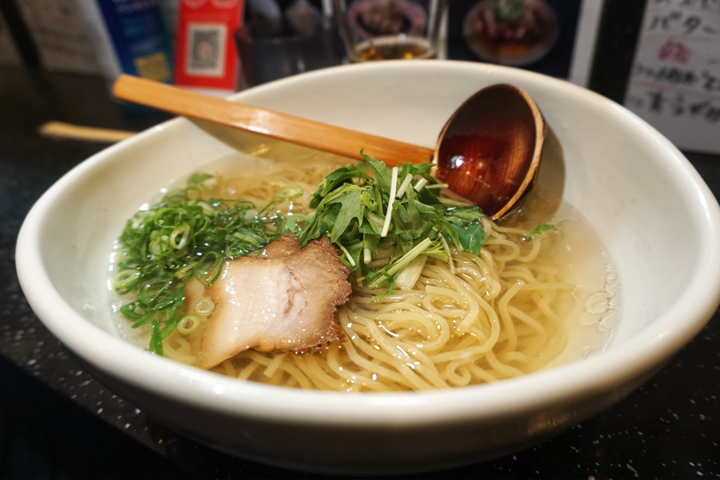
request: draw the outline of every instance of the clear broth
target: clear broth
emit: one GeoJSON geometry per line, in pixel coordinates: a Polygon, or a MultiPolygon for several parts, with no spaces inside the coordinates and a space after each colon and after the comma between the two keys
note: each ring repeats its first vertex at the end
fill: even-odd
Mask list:
{"type": "MultiPolygon", "coordinates": [[[[616,270],[608,252],[593,228],[576,209],[564,202],[551,192],[537,189],[533,193],[518,211],[502,221],[507,224],[531,229],[539,223],[550,223],[556,225],[560,234],[548,253],[561,273],[561,281],[576,285],[570,302],[562,308],[568,334],[568,340],[562,352],[541,369],[545,369],[584,358],[602,351],[607,347],[620,317],[621,300],[621,290],[616,270]],[[548,208],[555,212],[549,217],[548,208]]],[[[298,162],[297,149],[276,147],[271,153],[275,160],[241,153],[232,154],[207,164],[197,170],[231,177],[244,174],[255,174],[270,170],[276,162],[298,162]]],[[[110,289],[110,304],[117,335],[141,348],[147,348],[147,334],[130,327],[130,323],[119,315],[120,298],[110,289]]],[[[327,154],[315,154],[299,159],[304,162],[311,161],[325,162],[332,161],[338,165],[347,163],[347,159],[327,154]]],[[[144,204],[142,208],[146,208],[170,189],[184,184],[185,175],[159,193],[152,201],[144,204]]],[[[115,269],[111,260],[110,271],[115,269]]]]}

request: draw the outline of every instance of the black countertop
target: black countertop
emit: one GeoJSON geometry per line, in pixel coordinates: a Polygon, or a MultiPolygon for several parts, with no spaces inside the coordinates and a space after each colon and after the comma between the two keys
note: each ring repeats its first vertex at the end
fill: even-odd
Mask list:
{"type": "MultiPolygon", "coordinates": [[[[47,188],[77,164],[105,147],[101,144],[43,138],[37,134],[37,127],[48,120],[138,131],[168,119],[163,114],[129,116],[110,100],[108,84],[100,78],[0,67],[0,478],[313,478],[317,475],[280,469],[225,455],[193,442],[162,425],[94,380],[48,331],[31,311],[17,282],[14,253],[18,231],[28,210],[47,188]]],[[[413,478],[658,478],[720,477],[720,320],[718,312],[706,327],[652,380],[610,410],[536,446],[500,459],[413,478]]],[[[716,195],[720,195],[720,156],[685,152],[716,195]]]]}

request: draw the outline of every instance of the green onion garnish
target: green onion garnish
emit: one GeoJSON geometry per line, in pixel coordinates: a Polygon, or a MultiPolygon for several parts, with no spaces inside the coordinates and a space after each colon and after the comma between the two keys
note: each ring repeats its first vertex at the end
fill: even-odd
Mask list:
{"type": "Polygon", "coordinates": [[[196,302],[192,309],[199,315],[206,317],[211,315],[215,309],[215,304],[211,298],[205,297],[196,302]]]}
{"type": "Polygon", "coordinates": [[[187,315],[181,319],[177,326],[177,329],[181,334],[186,335],[191,333],[198,329],[201,321],[199,317],[195,315],[187,315]]]}

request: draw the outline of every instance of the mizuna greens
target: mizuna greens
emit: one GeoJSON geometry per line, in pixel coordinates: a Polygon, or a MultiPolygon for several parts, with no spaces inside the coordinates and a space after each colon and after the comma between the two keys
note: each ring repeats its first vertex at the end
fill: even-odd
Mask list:
{"type": "MultiPolygon", "coordinates": [[[[185,322],[182,310],[185,293],[185,282],[193,277],[208,286],[218,278],[225,260],[238,258],[260,249],[281,235],[290,234],[299,236],[301,245],[326,235],[342,252],[341,260],[372,288],[379,289],[378,297],[392,292],[400,275],[419,258],[430,257],[451,262],[451,244],[459,251],[479,253],[486,238],[480,220],[484,215],[478,208],[441,198],[438,193],[444,186],[430,175],[431,163],[405,164],[391,169],[373,157],[364,155],[365,162],[336,169],[322,180],[310,203],[312,211],[306,215],[281,215],[274,211],[273,202],[260,208],[248,201],[207,198],[203,194],[215,180],[211,175],[200,173],[190,177],[185,188],[168,192],[157,204],[136,213],[127,223],[117,242],[116,272],[113,277],[113,289],[131,299],[119,309],[137,327],[149,324],[151,332],[149,351],[162,354],[162,341],[183,322],[183,329],[195,325],[195,317],[185,322]],[[388,261],[380,265],[375,261],[380,249],[393,251],[388,261]]],[[[276,196],[279,201],[290,199],[302,194],[300,189],[292,187],[281,190],[276,196]]]]}
{"type": "Polygon", "coordinates": [[[318,237],[327,236],[343,252],[342,261],[353,271],[359,271],[371,288],[388,287],[387,293],[392,293],[398,275],[420,255],[450,261],[450,242],[459,250],[478,254],[485,240],[484,231],[478,219],[485,216],[479,208],[441,199],[437,192],[446,185],[438,183],[429,173],[432,163],[403,164],[390,170],[384,163],[364,154],[365,162],[339,168],[323,179],[310,204],[315,210],[314,216],[300,236],[301,246],[318,237]],[[378,255],[378,248],[388,245],[395,250],[389,262],[381,268],[368,267],[378,255]]]}

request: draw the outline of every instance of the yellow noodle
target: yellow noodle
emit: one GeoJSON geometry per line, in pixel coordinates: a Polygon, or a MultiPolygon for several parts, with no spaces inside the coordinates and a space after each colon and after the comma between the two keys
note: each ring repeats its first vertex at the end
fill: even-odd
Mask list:
{"type": "MultiPolygon", "coordinates": [[[[561,305],[572,293],[574,286],[562,282],[550,259],[543,257],[545,237],[524,242],[525,229],[498,225],[488,219],[482,219],[488,238],[480,255],[453,252],[454,271],[448,262],[429,259],[414,288],[399,290],[381,300],[374,297],[379,293],[352,279],[354,290],[350,302],[338,312],[338,320],[348,339],[342,344],[331,345],[322,352],[307,354],[279,354],[245,351],[216,367],[213,371],[242,379],[299,388],[348,391],[377,391],[420,390],[455,387],[495,381],[528,373],[542,368],[563,349],[567,338],[561,305]]],[[[274,210],[281,214],[310,213],[308,205],[320,179],[336,168],[336,164],[304,162],[298,164],[280,165],[268,173],[221,179],[213,195],[218,197],[251,199],[260,208],[275,199],[274,210]],[[289,187],[302,187],[302,196],[289,200],[279,200],[276,192],[289,187]]],[[[192,334],[185,339],[175,331],[165,342],[166,356],[194,365],[202,332],[192,334]]]]}
{"type": "Polygon", "coordinates": [[[176,331],[167,338],[164,344],[164,355],[174,360],[185,363],[195,363],[195,356],[196,354],[189,341],[176,331]]]}
{"type": "Polygon", "coordinates": [[[234,377],[238,377],[239,375],[232,361],[228,360],[227,360],[221,363],[222,373],[223,373],[228,376],[234,377]]]}

